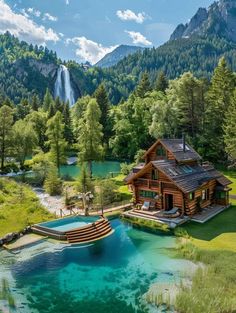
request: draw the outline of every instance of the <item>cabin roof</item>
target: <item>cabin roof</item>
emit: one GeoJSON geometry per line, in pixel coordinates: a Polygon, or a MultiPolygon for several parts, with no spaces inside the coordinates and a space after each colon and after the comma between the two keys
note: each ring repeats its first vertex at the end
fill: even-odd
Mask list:
{"type": "Polygon", "coordinates": [[[160,160],[156,161],[151,161],[138,172],[132,172],[126,177],[125,181],[128,183],[141,176],[151,164],[152,165],[159,170],[165,174],[177,187],[185,193],[193,192],[197,189],[204,183],[214,179],[221,185],[225,187],[231,183],[225,176],[216,170],[215,170],[213,166],[208,163],[202,166],[197,164],[192,165],[176,164],[175,161],[169,160],[160,160]]]}
{"type": "Polygon", "coordinates": [[[182,139],[161,139],[157,141],[147,150],[147,151],[144,156],[145,157],[160,143],[169,151],[173,154],[177,162],[196,160],[196,161],[201,160],[201,156],[187,143],[185,145],[185,150],[184,152],[183,141],[182,139]]]}

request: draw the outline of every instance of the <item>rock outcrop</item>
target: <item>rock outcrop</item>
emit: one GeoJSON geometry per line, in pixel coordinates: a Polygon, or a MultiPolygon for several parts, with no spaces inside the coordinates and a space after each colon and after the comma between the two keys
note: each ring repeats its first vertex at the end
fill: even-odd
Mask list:
{"type": "Polygon", "coordinates": [[[179,24],[169,39],[172,40],[189,37],[193,35],[207,36],[210,35],[217,35],[225,38],[231,41],[236,42],[236,0],[221,0],[213,3],[208,9],[203,8],[199,8],[197,12],[190,21],[190,22],[184,25],[183,24],[179,24]]]}

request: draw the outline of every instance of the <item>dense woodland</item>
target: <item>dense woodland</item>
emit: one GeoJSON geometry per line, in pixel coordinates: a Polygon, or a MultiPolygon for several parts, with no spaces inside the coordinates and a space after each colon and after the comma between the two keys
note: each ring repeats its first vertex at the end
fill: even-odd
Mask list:
{"type": "Polygon", "coordinates": [[[210,82],[206,79],[199,79],[189,72],[185,73],[175,80],[168,80],[163,72],[158,77],[155,83],[151,84],[148,73],[144,72],[139,83],[134,91],[126,101],[121,101],[118,106],[111,105],[105,88],[102,83],[92,95],[79,98],[75,105],[71,109],[68,103],[62,103],[58,97],[54,100],[48,88],[42,101],[35,93],[32,97],[22,99],[18,104],[11,101],[7,98],[1,98],[0,119],[0,140],[1,172],[23,169],[29,166],[40,174],[43,182],[50,167],[50,176],[60,175],[60,165],[65,163],[67,156],[71,154],[78,155],[79,162],[88,164],[91,172],[91,162],[95,160],[102,160],[106,158],[115,158],[120,160],[139,161],[143,149],[147,149],[157,138],[176,138],[186,134],[188,140],[205,159],[217,163],[224,163],[229,162],[233,164],[236,158],[236,129],[236,84],[235,75],[229,68],[226,61],[223,57],[216,68],[210,82]],[[29,162],[26,157],[33,155],[33,160],[29,162]]]}
{"type": "MultiPolygon", "coordinates": [[[[231,69],[236,70],[236,55],[235,44],[226,40],[226,39],[210,35],[205,37],[197,37],[186,38],[170,41],[158,48],[146,49],[126,57],[116,65],[110,68],[104,69],[97,67],[93,67],[88,70],[86,70],[79,64],[74,61],[69,61],[64,64],[69,68],[71,75],[72,83],[78,97],[88,95],[92,95],[102,82],[105,86],[109,99],[112,104],[117,104],[121,101],[126,100],[133,91],[141,78],[142,73],[146,71],[149,75],[150,83],[154,84],[159,74],[163,71],[168,79],[173,79],[189,71],[199,78],[205,77],[209,80],[220,58],[224,55],[231,69]]],[[[47,48],[30,45],[25,42],[21,42],[9,33],[0,36],[0,95],[8,97],[17,104],[24,98],[29,98],[35,93],[42,99],[48,87],[52,95],[56,76],[56,71],[58,67],[62,62],[53,51],[49,51],[47,48]]]]}

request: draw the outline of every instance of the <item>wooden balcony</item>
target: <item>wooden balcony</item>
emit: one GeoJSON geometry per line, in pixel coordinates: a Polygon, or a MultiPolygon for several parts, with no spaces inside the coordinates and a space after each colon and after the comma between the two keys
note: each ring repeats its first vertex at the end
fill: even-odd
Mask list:
{"type": "Polygon", "coordinates": [[[139,178],[139,180],[138,178],[135,184],[138,186],[146,187],[152,189],[158,189],[159,187],[159,182],[156,180],[152,180],[139,178]]]}

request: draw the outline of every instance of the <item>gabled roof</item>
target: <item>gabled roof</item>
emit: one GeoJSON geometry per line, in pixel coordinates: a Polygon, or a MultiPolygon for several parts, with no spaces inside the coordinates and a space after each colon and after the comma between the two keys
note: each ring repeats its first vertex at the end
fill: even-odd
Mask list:
{"type": "Polygon", "coordinates": [[[225,186],[230,185],[231,181],[227,179],[224,175],[214,169],[214,167],[208,164],[208,165],[201,166],[197,164],[193,165],[176,164],[176,162],[171,160],[160,160],[156,161],[151,161],[138,172],[135,173],[133,172],[128,175],[125,180],[128,183],[139,177],[152,165],[163,173],[181,190],[185,193],[193,192],[206,182],[215,179],[220,185],[225,186]]]}
{"type": "Polygon", "coordinates": [[[172,153],[177,161],[178,162],[188,161],[192,160],[196,161],[201,160],[201,156],[188,144],[186,142],[185,146],[185,150],[184,152],[183,141],[182,139],[161,139],[157,141],[147,150],[147,151],[144,156],[145,158],[159,143],[161,144],[169,151],[172,153]]]}

